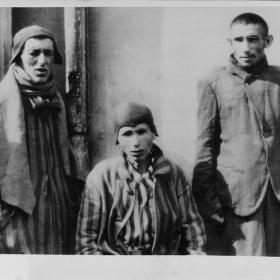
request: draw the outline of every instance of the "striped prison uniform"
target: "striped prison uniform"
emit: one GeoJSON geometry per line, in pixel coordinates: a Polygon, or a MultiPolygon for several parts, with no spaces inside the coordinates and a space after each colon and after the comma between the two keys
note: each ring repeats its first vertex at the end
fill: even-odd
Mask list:
{"type": "Polygon", "coordinates": [[[88,176],[85,190],[82,199],[81,207],[79,212],[76,239],[76,249],[78,254],[134,254],[135,248],[139,250],[139,254],[179,254],[202,253],[205,242],[205,233],[204,226],[185,176],[179,167],[164,157],[160,149],[154,144],[155,156],[152,176],[155,180],[147,181],[152,182],[151,187],[142,186],[142,191],[133,192],[131,184],[133,180],[123,156],[117,158],[104,160],[95,167],[88,176]],[[146,202],[144,208],[142,196],[148,196],[152,190],[151,201],[146,202]],[[146,209],[145,215],[151,217],[144,219],[140,218],[141,209],[146,209]],[[143,236],[149,233],[149,238],[143,236]],[[143,244],[149,249],[143,248],[143,244]],[[138,230],[134,228],[138,225],[138,230]]]}
{"type": "Polygon", "coordinates": [[[123,194],[124,207],[127,211],[123,220],[122,223],[126,223],[124,227],[120,227],[122,230],[118,232],[116,238],[124,243],[129,252],[138,251],[145,251],[146,255],[150,252],[152,247],[155,229],[153,195],[153,191],[155,184],[155,177],[153,177],[153,157],[151,163],[144,174],[139,174],[130,162],[127,159],[127,166],[130,176],[130,181],[129,183],[130,191],[123,194]],[[127,198],[132,195],[134,197],[133,201],[127,198]]]}
{"type": "Polygon", "coordinates": [[[36,199],[36,204],[31,215],[27,214],[18,208],[2,203],[1,210],[2,215],[0,219],[0,253],[49,254],[56,254],[69,253],[71,247],[70,240],[74,238],[74,233],[71,234],[75,227],[73,223],[73,212],[71,203],[61,156],[56,137],[57,133],[54,128],[55,117],[51,111],[47,111],[44,113],[39,113],[29,108],[24,101],[24,112],[26,128],[26,138],[29,162],[32,182],[36,199]]]}

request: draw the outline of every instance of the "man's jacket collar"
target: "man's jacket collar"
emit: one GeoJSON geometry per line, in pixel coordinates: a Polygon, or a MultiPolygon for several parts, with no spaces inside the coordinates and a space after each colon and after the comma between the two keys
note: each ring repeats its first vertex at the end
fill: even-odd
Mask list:
{"type": "Polygon", "coordinates": [[[266,56],[264,56],[257,66],[256,66],[251,70],[253,71],[247,71],[239,65],[237,60],[234,58],[233,54],[231,54],[229,59],[229,63],[227,69],[229,72],[235,75],[237,75],[243,79],[248,79],[248,77],[255,76],[259,76],[263,71],[263,70],[267,68],[268,64],[266,56]]]}
{"type": "MultiPolygon", "coordinates": [[[[168,174],[171,170],[171,166],[168,160],[164,157],[163,153],[159,147],[157,145],[153,144],[152,151],[155,158],[154,168],[154,172],[153,175],[168,174]]],[[[128,171],[127,164],[127,163],[124,157],[122,155],[119,159],[118,165],[117,168],[121,179],[130,179],[130,175],[128,171]]]]}

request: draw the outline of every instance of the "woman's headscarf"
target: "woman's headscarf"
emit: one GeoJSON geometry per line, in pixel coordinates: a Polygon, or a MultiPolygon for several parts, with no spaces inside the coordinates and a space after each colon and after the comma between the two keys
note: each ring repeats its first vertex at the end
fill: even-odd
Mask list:
{"type": "Polygon", "coordinates": [[[158,137],[158,133],[156,127],[154,123],[153,116],[151,111],[146,105],[134,102],[124,102],[118,106],[115,110],[114,121],[114,131],[116,135],[116,144],[118,144],[118,139],[117,141],[119,131],[121,127],[127,126],[131,126],[133,127],[141,123],[145,123],[148,124],[152,132],[158,137]]]}
{"type": "Polygon", "coordinates": [[[41,27],[37,25],[31,25],[33,26],[29,26],[22,29],[16,33],[13,39],[12,56],[11,60],[11,64],[16,61],[16,59],[21,52],[22,49],[26,41],[27,40],[31,38],[42,36],[50,38],[53,42],[54,46],[54,63],[58,64],[62,64],[62,58],[58,51],[56,43],[54,37],[50,32],[50,31],[45,28],[41,27]]]}

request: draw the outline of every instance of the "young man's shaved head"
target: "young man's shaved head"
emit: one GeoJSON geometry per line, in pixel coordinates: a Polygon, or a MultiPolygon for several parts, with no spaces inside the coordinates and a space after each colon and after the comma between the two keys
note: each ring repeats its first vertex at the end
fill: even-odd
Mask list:
{"type": "Polygon", "coordinates": [[[259,24],[263,27],[264,33],[264,34],[262,35],[267,36],[269,32],[268,31],[268,26],[265,20],[260,16],[256,14],[252,13],[244,13],[235,17],[232,21],[230,25],[230,29],[234,24],[238,23],[251,24],[259,24]]]}

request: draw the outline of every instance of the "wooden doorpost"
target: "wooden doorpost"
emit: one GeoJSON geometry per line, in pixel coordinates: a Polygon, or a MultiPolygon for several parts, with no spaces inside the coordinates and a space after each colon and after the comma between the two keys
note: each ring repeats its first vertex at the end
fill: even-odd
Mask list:
{"type": "Polygon", "coordinates": [[[87,78],[86,63],[87,65],[86,52],[87,43],[86,36],[86,7],[66,7],[64,10],[65,36],[65,52],[66,86],[66,102],[69,134],[72,145],[78,156],[80,166],[87,174],[89,170],[88,131],[89,133],[88,124],[88,113],[87,78]]]}
{"type": "Polygon", "coordinates": [[[0,79],[2,80],[3,77],[7,71],[9,67],[10,57],[11,59],[12,38],[12,18],[11,16],[12,12],[12,8],[0,8],[0,79]]]}

